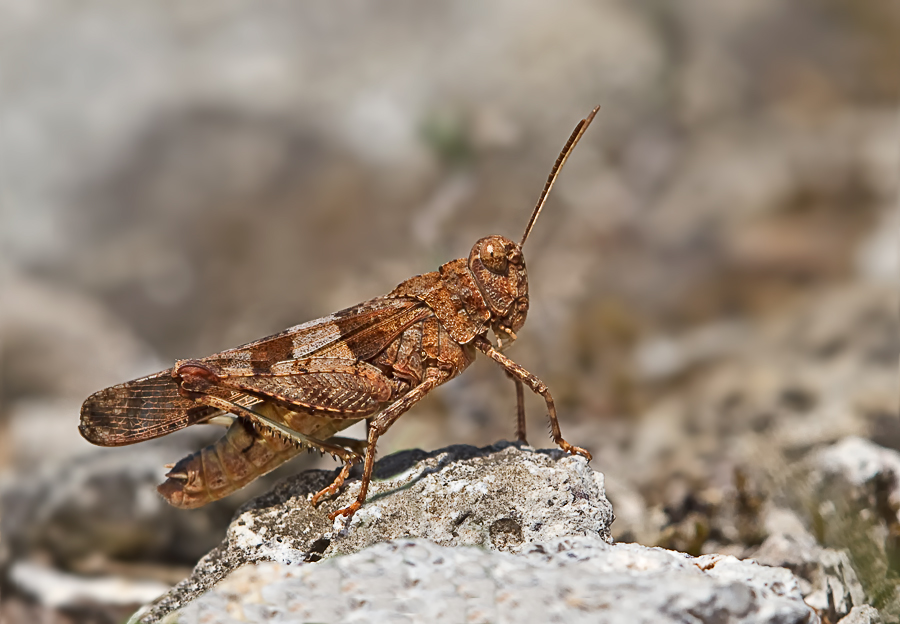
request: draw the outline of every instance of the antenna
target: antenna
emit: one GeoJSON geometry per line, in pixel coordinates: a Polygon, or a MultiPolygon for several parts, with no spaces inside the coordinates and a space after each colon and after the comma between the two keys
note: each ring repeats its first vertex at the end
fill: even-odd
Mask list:
{"type": "Polygon", "coordinates": [[[559,155],[549,175],[546,183],[532,214],[529,222],[525,230],[520,246],[523,246],[531,231],[562,168],[571,153],[601,107],[598,104],[588,116],[577,124],[571,135],[559,155]]]}

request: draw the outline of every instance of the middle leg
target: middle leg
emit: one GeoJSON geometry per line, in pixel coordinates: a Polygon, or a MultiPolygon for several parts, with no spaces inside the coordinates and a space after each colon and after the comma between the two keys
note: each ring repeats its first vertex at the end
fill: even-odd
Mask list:
{"type": "Polygon", "coordinates": [[[517,441],[524,444],[528,444],[526,437],[526,426],[524,400],[524,389],[522,381],[514,376],[512,373],[506,370],[506,374],[515,384],[517,403],[517,418],[516,437],[517,441]]]}
{"type": "MultiPolygon", "coordinates": [[[[324,488],[313,495],[310,501],[314,508],[322,498],[326,496],[333,496],[340,488],[344,484],[355,461],[351,459],[345,461],[344,465],[338,475],[330,485],[324,488]]],[[[361,458],[366,449],[366,440],[360,440],[336,436],[327,439],[330,444],[337,444],[351,450],[355,454],[361,458]]]]}
{"type": "Polygon", "coordinates": [[[442,382],[447,375],[436,368],[429,368],[422,383],[412,389],[371,420],[360,489],[356,501],[347,507],[335,511],[329,515],[329,519],[333,520],[340,515],[350,518],[362,505],[366,498],[374,466],[375,449],[378,438],[389,429],[393,422],[442,382]]]}

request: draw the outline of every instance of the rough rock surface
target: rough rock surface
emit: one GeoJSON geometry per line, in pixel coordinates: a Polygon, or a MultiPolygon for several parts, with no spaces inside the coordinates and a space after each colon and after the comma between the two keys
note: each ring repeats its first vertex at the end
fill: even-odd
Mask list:
{"type": "Polygon", "coordinates": [[[803,603],[796,580],[787,569],[771,568],[721,555],[707,555],[697,558],[666,550],[580,537],[524,545],[518,555],[469,547],[452,548],[421,540],[399,540],[378,544],[354,554],[303,566],[266,563],[238,569],[215,588],[165,621],[170,622],[398,622],[431,621],[437,623],[528,622],[712,622],[797,623],[818,621],[812,609],[803,603]]]}
{"type": "Polygon", "coordinates": [[[684,621],[685,616],[701,621],[766,622],[815,622],[815,611],[804,603],[799,581],[790,571],[719,555],[698,557],[634,544],[611,544],[609,527],[614,518],[604,490],[603,475],[592,470],[583,458],[502,443],[483,449],[458,445],[430,453],[409,450],[379,461],[369,501],[350,521],[327,522],[326,513],[353,500],[359,482],[351,482],[338,498],[313,510],[307,496],[327,483],[334,473],[312,470],[283,482],[272,492],[249,503],[237,514],[222,545],[201,561],[190,578],[136,615],[134,622],[342,621],[401,622],[430,618],[438,622],[567,622],[590,621],[684,621]]]}
{"type": "Polygon", "coordinates": [[[548,540],[565,535],[589,537],[604,543],[611,541],[609,527],[615,517],[605,495],[602,474],[594,472],[583,458],[570,456],[558,451],[535,451],[504,443],[480,449],[460,444],[433,452],[407,451],[387,457],[376,464],[375,476],[366,505],[348,523],[340,517],[332,523],[326,517],[330,511],[349,504],[358,493],[359,481],[351,481],[336,498],[313,508],[307,497],[332,481],[334,472],[310,471],[286,480],[268,494],[254,500],[241,509],[230,526],[224,543],[200,561],[192,576],[148,608],[141,622],[153,622],[205,592],[228,574],[246,563],[269,560],[287,564],[311,562],[334,555],[354,553],[379,542],[400,538],[424,538],[442,546],[477,546],[488,549],[511,551],[522,544],[548,540]]]}

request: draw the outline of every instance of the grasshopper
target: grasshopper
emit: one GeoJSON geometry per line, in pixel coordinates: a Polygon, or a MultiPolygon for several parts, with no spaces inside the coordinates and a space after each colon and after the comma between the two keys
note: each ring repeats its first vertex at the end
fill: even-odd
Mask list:
{"type": "Polygon", "coordinates": [[[564,451],[591,459],[591,453],[566,441],[561,434],[553,399],[545,383],[502,353],[523,326],[529,306],[527,274],[522,249],[566,160],[599,110],[599,106],[577,125],[554,164],[519,244],[498,234],[477,240],[468,257],[452,260],[434,271],[404,281],[390,293],[259,340],[200,359],[178,360],[171,369],[104,389],[88,397],[81,409],[79,432],[85,439],[100,446],[120,446],[155,438],[197,423],[225,424],[228,428],[222,439],[172,465],[158,491],[174,507],[195,508],[228,495],[306,449],[331,454],[345,464],[331,485],[313,495],[312,504],[336,493],[348,477],[353,464],[363,461],[361,485],[355,502],[328,515],[351,517],[366,500],[378,440],[399,417],[435,388],[459,375],[473,362],[478,350],[504,368],[515,384],[517,399],[517,440],[526,443],[524,384],[546,401],[552,439],[564,451]],[[364,418],[367,423],[367,440],[354,440],[334,435],[364,418]],[[489,329],[496,335],[496,348],[487,337],[489,329]]]}

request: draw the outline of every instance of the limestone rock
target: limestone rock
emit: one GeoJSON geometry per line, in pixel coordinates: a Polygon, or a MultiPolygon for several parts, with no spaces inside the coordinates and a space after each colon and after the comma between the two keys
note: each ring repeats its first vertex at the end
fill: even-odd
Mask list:
{"type": "Polygon", "coordinates": [[[687,617],[698,620],[758,623],[810,623],[818,620],[814,610],[804,603],[798,579],[787,569],[769,567],[723,555],[697,556],[633,544],[611,544],[609,528],[614,516],[605,495],[603,475],[592,471],[585,460],[555,451],[536,451],[503,443],[488,448],[453,446],[431,453],[412,451],[398,453],[379,462],[368,502],[350,521],[327,522],[326,512],[353,501],[359,482],[353,482],[335,499],[313,510],[307,496],[328,483],[334,473],[310,471],[282,482],[274,491],[247,504],[235,518],[222,545],[203,559],[188,580],[134,616],[133,623],[281,621],[450,622],[595,622],[599,616],[610,622],[681,622],[687,617]]]}
{"type": "Polygon", "coordinates": [[[357,553],[308,565],[294,566],[272,563],[244,566],[227,577],[221,584],[164,621],[171,624],[203,621],[232,622],[280,622],[343,621],[387,622],[598,622],[669,622],[810,623],[818,621],[812,609],[803,603],[797,583],[789,571],[713,554],[695,558],[676,552],[630,544],[611,545],[602,540],[574,537],[524,545],[519,555],[469,547],[450,548],[422,540],[399,540],[373,545],[357,553]]]}
{"type": "Polygon", "coordinates": [[[605,496],[603,476],[590,468],[584,458],[569,456],[557,450],[537,451],[502,443],[481,449],[457,444],[431,453],[408,451],[389,456],[378,462],[368,501],[349,523],[342,518],[330,523],[326,514],[355,500],[360,482],[351,480],[338,497],[313,509],[307,497],[330,483],[335,473],[311,470],[281,482],[273,491],[246,504],[234,518],[224,543],[200,561],[192,576],[145,610],[140,622],[154,622],[202,594],[243,564],[269,560],[284,564],[302,564],[337,555],[355,553],[380,542],[404,538],[423,538],[443,547],[476,546],[486,549],[513,552],[525,544],[548,541],[562,536],[577,536],[604,544],[611,541],[609,528],[614,518],[611,506],[605,496]]]}

